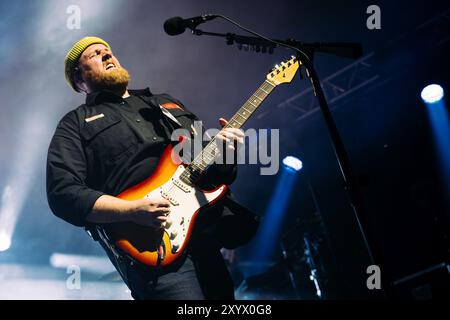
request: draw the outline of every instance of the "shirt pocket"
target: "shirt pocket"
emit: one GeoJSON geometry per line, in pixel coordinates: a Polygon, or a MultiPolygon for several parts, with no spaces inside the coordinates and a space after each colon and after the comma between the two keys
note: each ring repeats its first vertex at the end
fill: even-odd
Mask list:
{"type": "Polygon", "coordinates": [[[188,129],[192,136],[198,133],[194,131],[194,127],[198,127],[201,126],[201,121],[192,113],[188,111],[179,109],[172,109],[167,111],[169,111],[169,112],[183,128],[188,129]],[[195,122],[198,121],[198,123],[195,122]]]}
{"type": "Polygon", "coordinates": [[[122,155],[133,148],[137,143],[137,139],[128,124],[119,117],[115,115],[109,115],[109,116],[98,119],[94,121],[85,123],[82,130],[81,135],[84,141],[86,151],[94,156],[95,159],[109,163],[113,163],[122,155]]]}

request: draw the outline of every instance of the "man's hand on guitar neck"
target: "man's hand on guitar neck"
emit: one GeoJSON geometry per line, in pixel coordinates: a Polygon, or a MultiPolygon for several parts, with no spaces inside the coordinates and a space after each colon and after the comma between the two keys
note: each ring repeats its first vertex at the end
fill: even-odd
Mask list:
{"type": "Polygon", "coordinates": [[[215,155],[214,163],[211,165],[206,174],[202,177],[198,183],[203,189],[211,189],[211,187],[223,184],[229,185],[233,183],[237,175],[237,152],[244,141],[244,134],[241,129],[233,128],[224,128],[229,122],[223,118],[219,118],[219,123],[223,129],[215,136],[216,140],[216,144],[219,151],[215,155]]]}
{"type": "MultiPolygon", "coordinates": [[[[216,135],[216,140],[218,144],[225,144],[226,148],[234,151],[238,149],[235,147],[238,147],[244,143],[244,134],[242,130],[237,128],[224,128],[228,123],[227,119],[221,118],[220,117],[219,122],[220,124],[223,129],[216,135]]],[[[221,150],[220,146],[219,145],[219,150],[221,150]]]]}
{"type": "Polygon", "coordinates": [[[158,197],[142,199],[131,201],[125,200],[107,195],[103,195],[97,199],[91,211],[86,218],[89,221],[95,223],[131,222],[133,222],[140,225],[157,228],[161,228],[163,223],[167,221],[167,216],[170,212],[170,202],[162,197],[158,197]]]}

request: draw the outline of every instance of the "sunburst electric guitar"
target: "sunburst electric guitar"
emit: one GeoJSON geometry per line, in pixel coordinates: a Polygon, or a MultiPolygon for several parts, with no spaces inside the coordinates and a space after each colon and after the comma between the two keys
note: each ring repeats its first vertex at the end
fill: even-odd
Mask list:
{"type": "MultiPolygon", "coordinates": [[[[108,244],[113,246],[115,250],[151,268],[163,268],[172,264],[180,258],[186,250],[193,231],[195,222],[201,208],[210,205],[220,199],[227,192],[227,185],[222,185],[213,190],[201,190],[196,186],[196,182],[205,170],[214,160],[217,150],[217,145],[213,138],[194,160],[189,164],[182,163],[180,158],[176,155],[171,144],[166,148],[156,170],[149,178],[135,186],[121,193],[118,197],[127,200],[136,200],[159,195],[168,200],[171,204],[168,222],[163,224],[163,228],[157,229],[143,226],[130,222],[105,224],[100,227],[107,238],[108,244]]],[[[290,83],[300,66],[300,62],[294,58],[279,64],[267,75],[266,79],[229,121],[226,127],[241,128],[244,124],[276,86],[285,83],[290,83]]]]}

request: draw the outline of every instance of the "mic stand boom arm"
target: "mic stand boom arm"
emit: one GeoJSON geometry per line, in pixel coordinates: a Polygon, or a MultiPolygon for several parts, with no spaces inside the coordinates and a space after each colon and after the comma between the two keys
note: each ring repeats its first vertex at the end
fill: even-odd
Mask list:
{"type": "MultiPolygon", "coordinates": [[[[337,56],[354,59],[362,57],[362,46],[358,43],[342,42],[338,43],[334,42],[326,42],[318,43],[320,42],[310,43],[300,42],[293,39],[289,39],[285,41],[273,39],[276,42],[300,49],[301,50],[308,53],[319,52],[336,55],[337,56]]],[[[226,38],[227,44],[232,45],[236,43],[239,45],[248,45],[256,48],[258,53],[259,52],[258,48],[262,48],[263,53],[268,50],[270,54],[278,46],[276,43],[263,39],[257,37],[243,36],[230,33],[224,34],[204,31],[197,29],[193,29],[192,33],[197,36],[206,35],[226,38]]]]}

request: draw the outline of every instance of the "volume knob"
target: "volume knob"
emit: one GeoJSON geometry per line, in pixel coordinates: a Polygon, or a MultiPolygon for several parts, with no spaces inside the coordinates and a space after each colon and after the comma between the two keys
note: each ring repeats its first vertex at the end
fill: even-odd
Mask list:
{"type": "Polygon", "coordinates": [[[169,236],[170,240],[174,240],[177,236],[178,234],[177,230],[172,230],[174,231],[171,231],[169,236]]]}

